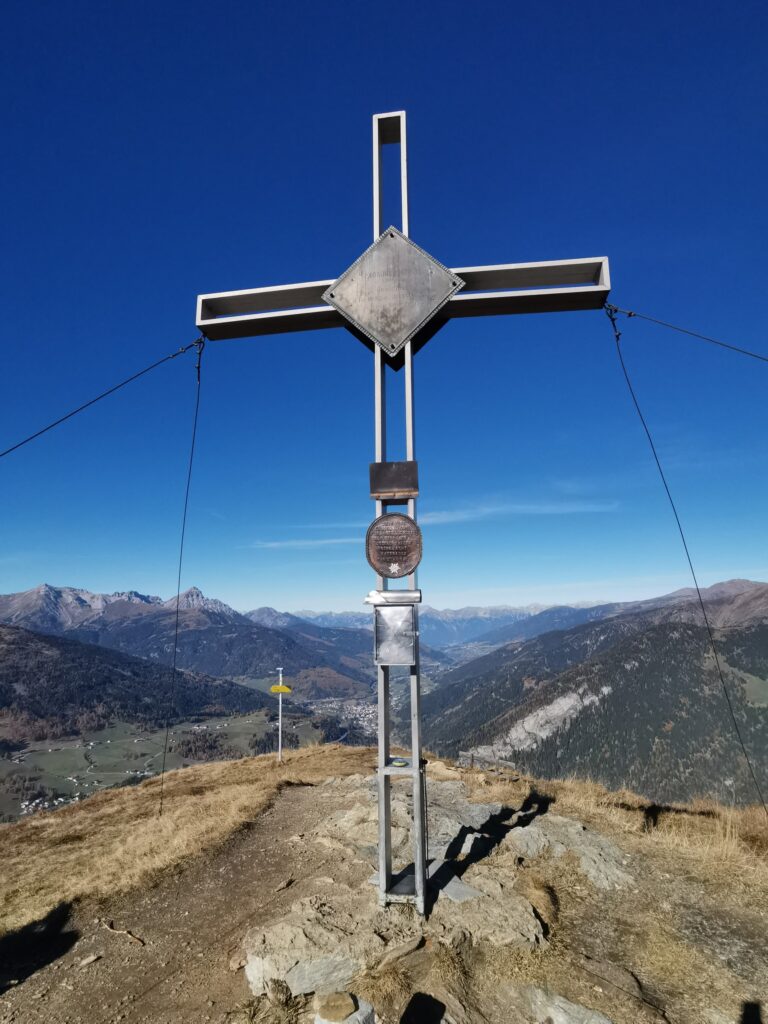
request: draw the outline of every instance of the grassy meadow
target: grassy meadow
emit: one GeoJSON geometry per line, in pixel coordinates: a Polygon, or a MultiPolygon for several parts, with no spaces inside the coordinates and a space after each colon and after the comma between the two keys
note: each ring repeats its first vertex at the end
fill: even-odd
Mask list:
{"type": "MultiPolygon", "coordinates": [[[[33,742],[7,759],[0,759],[0,817],[15,818],[24,812],[20,801],[25,798],[18,785],[26,781],[33,791],[38,786],[54,792],[65,802],[90,796],[104,789],[134,783],[158,773],[161,765],[164,742],[164,730],[149,731],[128,723],[117,723],[107,728],[73,737],[33,742]]],[[[171,730],[169,751],[166,761],[167,771],[202,762],[194,758],[181,756],[173,750],[174,740],[195,730],[204,730],[243,756],[251,755],[250,739],[263,737],[272,728],[264,709],[243,715],[174,724],[171,730]]],[[[301,745],[318,741],[319,734],[310,721],[301,716],[287,713],[284,722],[285,731],[297,733],[301,745]]]]}

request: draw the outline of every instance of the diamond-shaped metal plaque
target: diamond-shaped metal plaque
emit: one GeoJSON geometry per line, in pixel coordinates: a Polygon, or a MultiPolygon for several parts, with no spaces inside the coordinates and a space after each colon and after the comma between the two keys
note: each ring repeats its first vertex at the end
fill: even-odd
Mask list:
{"type": "Polygon", "coordinates": [[[421,249],[394,227],[389,227],[323,295],[323,299],[333,306],[363,334],[381,347],[390,357],[396,355],[410,338],[417,334],[464,284],[460,278],[421,249]]]}

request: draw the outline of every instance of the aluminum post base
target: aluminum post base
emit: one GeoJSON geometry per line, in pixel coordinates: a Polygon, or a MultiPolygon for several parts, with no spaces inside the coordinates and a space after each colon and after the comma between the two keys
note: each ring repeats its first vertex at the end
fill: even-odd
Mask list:
{"type": "Polygon", "coordinates": [[[418,766],[387,765],[379,768],[377,776],[379,812],[379,870],[378,874],[379,904],[383,907],[395,903],[413,903],[422,917],[426,911],[426,830],[425,826],[426,794],[425,764],[421,762],[418,766]],[[391,782],[393,777],[411,777],[413,786],[413,803],[412,832],[414,859],[406,868],[393,873],[391,859],[391,782]]]}

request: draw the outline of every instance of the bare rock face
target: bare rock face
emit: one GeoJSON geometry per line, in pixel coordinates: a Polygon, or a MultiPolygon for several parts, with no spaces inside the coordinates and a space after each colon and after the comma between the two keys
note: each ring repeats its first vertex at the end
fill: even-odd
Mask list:
{"type": "Polygon", "coordinates": [[[520,988],[508,990],[509,1006],[511,1011],[517,1010],[532,1024],[614,1024],[609,1018],[599,1012],[574,1003],[555,993],[545,991],[534,986],[524,986],[520,988]]]}
{"type": "Polygon", "coordinates": [[[468,939],[472,944],[487,943],[495,947],[515,946],[531,949],[547,944],[541,922],[527,899],[514,891],[512,885],[504,885],[487,876],[472,877],[472,885],[479,893],[479,897],[458,903],[439,898],[429,921],[427,932],[434,934],[447,945],[456,946],[468,939]]]}
{"type": "Polygon", "coordinates": [[[545,943],[542,927],[529,902],[511,890],[486,894],[481,891],[476,899],[460,904],[440,900],[426,923],[407,906],[379,907],[375,887],[367,885],[357,890],[339,884],[323,896],[313,896],[297,901],[283,920],[248,933],[244,942],[246,979],[254,996],[265,995],[272,980],[281,979],[294,997],[311,993],[323,995],[351,987],[355,978],[366,972],[378,970],[410,955],[428,940],[453,947],[484,942],[497,947],[518,946],[531,949],[545,943]]]}
{"type": "Polygon", "coordinates": [[[355,976],[379,963],[387,953],[388,941],[395,945],[419,936],[420,921],[413,915],[387,913],[379,908],[373,887],[355,891],[339,883],[325,894],[307,897],[294,903],[289,914],[280,921],[265,928],[254,929],[247,934],[244,944],[246,962],[245,973],[252,992],[257,996],[265,993],[271,978],[282,978],[294,996],[315,993],[322,995],[346,990],[355,976]]]}
{"type": "Polygon", "coordinates": [[[633,879],[624,867],[624,858],[618,847],[607,838],[588,829],[577,821],[549,812],[524,827],[511,829],[504,838],[503,845],[506,850],[517,852],[521,858],[529,860],[547,851],[558,858],[571,851],[575,855],[583,872],[598,889],[610,889],[621,888],[632,883],[633,879]]]}
{"type": "MultiPolygon", "coordinates": [[[[336,792],[344,806],[336,813],[329,815],[313,835],[314,840],[330,848],[346,848],[375,862],[378,835],[376,781],[369,776],[350,776],[324,784],[336,792]]],[[[464,783],[451,777],[449,769],[443,767],[437,780],[430,775],[428,784],[429,858],[443,858],[449,846],[454,843],[458,835],[467,836],[479,832],[489,819],[501,813],[501,805],[472,803],[467,798],[464,783]]],[[[393,860],[410,860],[411,796],[403,790],[393,788],[391,814],[393,860]]]]}

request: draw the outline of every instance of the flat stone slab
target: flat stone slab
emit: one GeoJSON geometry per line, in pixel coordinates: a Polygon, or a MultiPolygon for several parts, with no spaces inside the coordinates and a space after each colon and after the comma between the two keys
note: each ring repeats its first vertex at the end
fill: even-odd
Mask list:
{"type": "Polygon", "coordinates": [[[317,1015],[316,1019],[333,1024],[337,1024],[344,1021],[356,1011],[357,1007],[356,1000],[347,992],[336,992],[322,996],[315,995],[313,1006],[317,1015]]]}
{"type": "Polygon", "coordinates": [[[503,849],[517,853],[523,859],[532,859],[546,851],[558,858],[571,851],[576,857],[583,872],[597,888],[606,890],[625,887],[633,882],[633,878],[625,869],[626,858],[611,840],[587,828],[576,820],[548,812],[527,825],[513,828],[507,833],[502,842],[503,849]]]}
{"type": "Polygon", "coordinates": [[[486,899],[485,894],[464,882],[458,876],[453,875],[443,887],[441,893],[443,894],[454,903],[463,903],[469,900],[474,900],[480,898],[486,899]]]}

